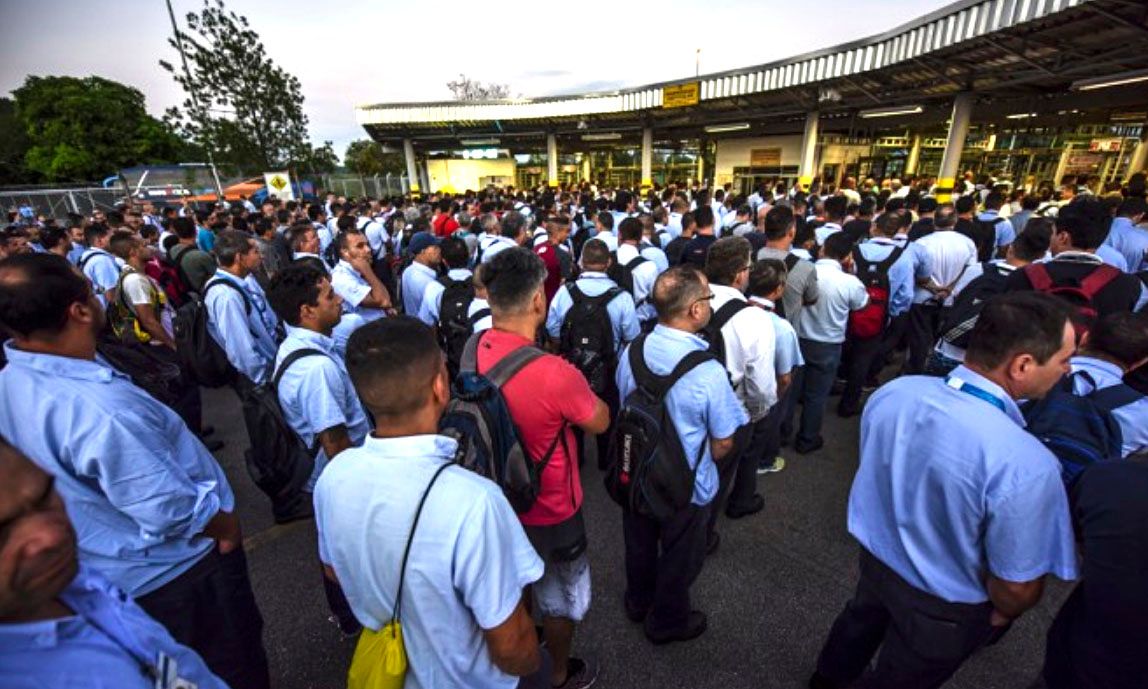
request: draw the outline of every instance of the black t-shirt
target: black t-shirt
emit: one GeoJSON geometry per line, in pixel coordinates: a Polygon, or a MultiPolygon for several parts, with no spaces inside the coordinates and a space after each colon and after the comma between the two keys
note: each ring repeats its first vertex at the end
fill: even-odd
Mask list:
{"type": "Polygon", "coordinates": [[[750,244],[752,248],[751,255],[755,260],[758,253],[765,245],[767,240],[765,234],[757,231],[753,231],[745,234],[743,236],[750,244]]]}
{"type": "Polygon", "coordinates": [[[681,258],[684,248],[690,240],[682,236],[678,236],[670,241],[664,249],[669,265],[677,265],[681,262],[681,258]]]}
{"type": "Polygon", "coordinates": [[[684,246],[680,260],[680,264],[685,264],[692,265],[700,269],[704,269],[705,263],[709,248],[716,240],[715,235],[697,235],[684,246]]]}
{"type": "Polygon", "coordinates": [[[1071,512],[1083,552],[1082,580],[1059,614],[1049,634],[1049,660],[1046,669],[1053,669],[1050,687],[1111,687],[1140,685],[1131,678],[1148,676],[1148,653],[1144,652],[1148,628],[1148,514],[1148,463],[1124,460],[1094,464],[1086,469],[1070,489],[1071,512]]]}
{"type": "Polygon", "coordinates": [[[855,219],[845,223],[842,227],[842,231],[856,243],[861,241],[870,237],[872,221],[868,220],[855,219]]]}
{"type": "MultiPolygon", "coordinates": [[[[1142,283],[1136,277],[1126,274],[1120,274],[1099,291],[1092,300],[1099,317],[1118,312],[1131,312],[1139,300],[1142,283]]],[[[1059,286],[1079,287],[1082,280],[1103,264],[1099,259],[1090,260],[1077,256],[1058,258],[1043,264],[1047,269],[1054,285],[1059,286]]],[[[1033,287],[1025,269],[1018,269],[1010,275],[1006,288],[1008,292],[1032,290],[1033,287]]]]}
{"type": "Polygon", "coordinates": [[[935,229],[933,218],[929,217],[925,217],[918,220],[912,224],[908,233],[908,241],[917,241],[923,237],[933,233],[935,229]]]}
{"type": "Polygon", "coordinates": [[[972,239],[978,251],[978,261],[983,262],[992,259],[996,251],[996,236],[995,223],[958,218],[955,228],[956,231],[972,239]]]}

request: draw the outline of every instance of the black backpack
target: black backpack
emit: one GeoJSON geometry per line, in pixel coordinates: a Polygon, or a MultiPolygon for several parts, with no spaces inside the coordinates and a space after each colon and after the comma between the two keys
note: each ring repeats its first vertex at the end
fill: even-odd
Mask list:
{"type": "Polygon", "coordinates": [[[278,396],[278,385],[283,375],[292,364],[307,356],[326,355],[318,349],[304,348],[293,352],[287,356],[269,381],[259,384],[245,383],[239,387],[243,416],[252,446],[245,451],[245,466],[254,483],[271,499],[276,521],[286,520],[291,515],[297,515],[310,502],[310,495],[303,490],[314,469],[314,461],[318,448],[318,438],[312,447],[307,447],[286,421],[278,396]]]}
{"type": "Polygon", "coordinates": [[[458,376],[461,358],[466,344],[473,332],[473,327],[468,316],[468,310],[475,296],[475,290],[472,276],[462,280],[454,280],[447,276],[442,276],[437,280],[444,288],[441,297],[437,327],[439,342],[446,356],[448,372],[452,381],[458,376]]]}
{"type": "Polygon", "coordinates": [[[746,301],[734,298],[727,302],[714,312],[706,326],[699,334],[709,342],[709,351],[724,367],[726,363],[724,340],[721,330],[729,321],[736,314],[750,305],[746,301]]]}
{"type": "Polygon", "coordinates": [[[994,256],[996,248],[996,227],[997,221],[988,221],[975,218],[972,221],[972,226],[968,236],[973,240],[978,252],[978,261],[983,262],[991,260],[994,256]]]}
{"type": "Polygon", "coordinates": [[[209,290],[221,284],[237,292],[243,297],[246,312],[250,314],[252,306],[249,296],[242,288],[227,280],[222,279],[208,282],[202,294],[189,293],[189,300],[177,310],[173,320],[174,338],[181,362],[181,368],[194,378],[199,385],[216,388],[231,384],[237,379],[237,371],[227,358],[225,350],[211,337],[207,326],[208,314],[205,302],[209,290]]]}
{"type": "Polygon", "coordinates": [[[566,288],[573,302],[561,324],[559,350],[563,357],[581,372],[596,395],[601,396],[611,387],[616,361],[613,328],[607,308],[608,304],[624,292],[619,287],[613,286],[600,295],[591,297],[582,292],[575,283],[569,283],[566,288]]]}
{"type": "Polygon", "coordinates": [[[639,254],[625,264],[620,264],[617,260],[616,252],[612,256],[613,261],[607,271],[607,275],[620,287],[631,294],[637,301],[634,291],[633,271],[640,265],[649,260],[639,254]]]}
{"type": "Polygon", "coordinates": [[[1063,480],[1069,485],[1088,466],[1104,460],[1118,460],[1122,458],[1122,429],[1112,414],[1114,410],[1142,399],[1143,395],[1123,383],[1100,389],[1095,388],[1095,382],[1086,371],[1078,371],[1066,376],[1041,399],[1026,403],[1022,409],[1027,424],[1026,429],[1036,437],[1060,460],[1063,480]],[[1077,395],[1074,391],[1074,379],[1079,375],[1094,387],[1088,395],[1077,395]]]}
{"type": "MultiPolygon", "coordinates": [[[[540,493],[541,476],[560,441],[566,446],[565,438],[566,424],[562,425],[544,456],[536,461],[527,453],[500,389],[526,365],[546,354],[542,350],[529,345],[510,352],[483,375],[477,373],[477,350],[482,333],[473,336],[467,341],[460,364],[460,373],[452,387],[452,397],[439,424],[441,433],[458,441],[457,463],[490,479],[501,487],[511,506],[519,513],[527,512],[533,507],[540,493]]],[[[567,451],[568,463],[573,460],[567,451]]]]}
{"type": "Polygon", "coordinates": [[[976,278],[963,288],[948,311],[940,329],[941,334],[940,339],[950,345],[963,349],[968,348],[972,331],[986,302],[993,297],[1005,292],[1010,271],[1001,271],[997,264],[986,262],[982,264],[982,275],[976,278]]]}
{"type": "Polygon", "coordinates": [[[626,397],[617,416],[608,451],[608,466],[605,478],[606,489],[613,500],[630,512],[661,521],[667,520],[690,504],[706,442],[701,443],[692,469],[665,403],[668,392],[685,374],[714,357],[709,351],[693,351],[683,358],[668,376],[657,376],[650,371],[644,360],[643,348],[646,335],[642,335],[631,344],[627,354],[636,385],[636,389],[626,397]]]}

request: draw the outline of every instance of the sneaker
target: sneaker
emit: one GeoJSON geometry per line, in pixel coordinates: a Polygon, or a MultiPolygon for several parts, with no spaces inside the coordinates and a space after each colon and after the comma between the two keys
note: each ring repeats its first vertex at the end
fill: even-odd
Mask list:
{"type": "Polygon", "coordinates": [[[702,635],[707,630],[707,619],[705,614],[696,610],[690,612],[686,625],[682,629],[669,633],[652,634],[647,623],[646,635],[649,640],[656,645],[662,645],[675,642],[692,640],[702,635]]]}
{"type": "Polygon", "coordinates": [[[742,506],[738,506],[730,505],[725,512],[726,516],[730,519],[739,519],[756,514],[764,509],[764,498],[759,494],[755,494],[748,505],[742,506]]]}
{"type": "Polygon", "coordinates": [[[795,441],[794,446],[795,451],[803,455],[820,450],[824,445],[824,439],[819,435],[814,441],[807,443],[797,440],[795,441]]]}
{"type": "Polygon", "coordinates": [[[759,466],[756,472],[759,475],[781,472],[786,467],[786,461],[782,456],[777,456],[771,464],[766,465],[764,464],[759,466]]]}
{"type": "Polygon", "coordinates": [[[560,685],[551,685],[556,689],[586,689],[594,685],[599,675],[600,668],[592,658],[589,662],[582,659],[572,657],[567,660],[567,679],[560,685]]]}

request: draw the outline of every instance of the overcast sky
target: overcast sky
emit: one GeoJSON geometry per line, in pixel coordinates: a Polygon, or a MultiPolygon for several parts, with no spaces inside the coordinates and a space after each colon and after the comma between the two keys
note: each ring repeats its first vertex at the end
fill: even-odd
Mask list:
{"type": "MultiPolygon", "coordinates": [[[[608,89],[687,77],[695,72],[695,48],[700,48],[702,74],[763,63],[881,33],[947,4],[952,0],[728,0],[702,4],[692,0],[664,0],[653,4],[658,13],[643,15],[617,0],[581,0],[549,6],[525,0],[479,3],[466,0],[439,0],[432,2],[345,0],[322,2],[300,0],[228,0],[228,7],[248,17],[274,61],[301,80],[312,141],[332,140],[340,157],[349,142],[366,136],[353,117],[355,105],[386,102],[447,100],[452,96],[445,84],[462,72],[479,81],[510,84],[512,95],[538,96],[608,89]]],[[[177,53],[166,44],[171,29],[164,0],[0,0],[0,94],[6,95],[29,75],[97,75],[132,85],[146,94],[148,110],[157,116],[183,99],[182,92],[158,63],[161,58],[177,63],[177,53]]],[[[201,7],[202,0],[172,0],[178,17],[201,7]]]]}

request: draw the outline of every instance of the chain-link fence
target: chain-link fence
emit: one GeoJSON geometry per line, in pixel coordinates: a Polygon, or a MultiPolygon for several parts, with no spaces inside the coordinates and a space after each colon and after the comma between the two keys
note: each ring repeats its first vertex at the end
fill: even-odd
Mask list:
{"type": "Polygon", "coordinates": [[[69,212],[89,216],[96,210],[111,210],[126,197],[123,188],[81,187],[79,188],[44,188],[0,189],[0,208],[18,210],[23,214],[30,213],[63,220],[69,212]]]}
{"type": "Polygon", "coordinates": [[[323,175],[319,185],[326,191],[348,197],[360,197],[367,196],[375,198],[407,194],[410,189],[407,175],[395,175],[389,174],[370,177],[347,175],[323,175]]]}

